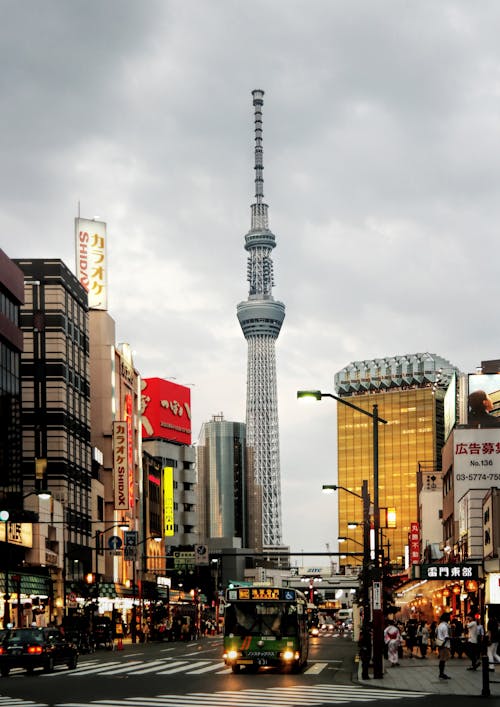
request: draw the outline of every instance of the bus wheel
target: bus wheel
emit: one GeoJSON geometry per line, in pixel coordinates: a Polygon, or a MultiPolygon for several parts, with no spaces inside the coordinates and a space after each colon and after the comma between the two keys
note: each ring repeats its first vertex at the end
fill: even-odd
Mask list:
{"type": "Polygon", "coordinates": [[[241,666],[236,664],[235,664],[231,666],[231,668],[233,673],[236,674],[240,673],[240,670],[241,666]]]}

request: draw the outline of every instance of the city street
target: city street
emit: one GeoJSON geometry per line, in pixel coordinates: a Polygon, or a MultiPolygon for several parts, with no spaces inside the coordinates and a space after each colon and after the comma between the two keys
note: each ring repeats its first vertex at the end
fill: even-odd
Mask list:
{"type": "MultiPolygon", "coordinates": [[[[382,705],[404,702],[425,707],[438,707],[444,696],[431,692],[428,681],[422,680],[421,689],[411,688],[406,680],[399,683],[393,674],[386,673],[386,680],[358,683],[358,666],[355,660],[356,646],[350,638],[329,634],[311,640],[309,666],[300,674],[281,674],[272,670],[265,670],[256,674],[233,674],[221,662],[222,641],[219,636],[186,643],[172,643],[124,644],[123,650],[101,651],[81,657],[77,669],[70,671],[65,667],[59,667],[52,673],[37,672],[30,676],[20,670],[13,670],[9,678],[0,678],[0,707],[184,707],[232,707],[239,704],[248,707],[291,707],[295,705],[324,706],[357,702],[373,702],[382,705]]],[[[453,696],[455,707],[477,707],[485,698],[469,694],[453,696]]]]}
{"type": "Polygon", "coordinates": [[[294,704],[294,698],[303,704],[304,700],[310,705],[332,703],[338,699],[340,689],[346,701],[365,688],[353,684],[355,646],[350,639],[331,635],[311,640],[310,657],[307,668],[300,675],[282,674],[271,670],[261,671],[258,675],[246,674],[233,675],[222,663],[222,638],[216,637],[185,643],[164,643],[132,644],[126,642],[122,651],[110,651],[100,650],[94,654],[81,656],[77,670],[70,671],[63,665],[50,674],[38,672],[28,677],[25,672],[14,670],[9,678],[0,678],[0,705],[35,707],[91,706],[110,707],[118,704],[181,706],[244,704],[249,705],[294,704]],[[230,700],[228,692],[235,694],[234,701],[230,700]]]}

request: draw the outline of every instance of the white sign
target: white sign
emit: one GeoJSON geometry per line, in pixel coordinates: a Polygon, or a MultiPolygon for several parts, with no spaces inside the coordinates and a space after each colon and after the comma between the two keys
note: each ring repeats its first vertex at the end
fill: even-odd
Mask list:
{"type": "Polygon", "coordinates": [[[470,429],[455,429],[454,434],[454,493],[456,501],[460,500],[467,491],[474,489],[488,489],[494,486],[500,486],[500,428],[476,429],[470,429]]]}
{"type": "Polygon", "coordinates": [[[195,545],[195,565],[209,565],[209,558],[208,547],[205,545],[195,545]]]}
{"type": "Polygon", "coordinates": [[[382,610],[381,582],[373,582],[372,589],[372,604],[373,610],[382,610]]]}
{"type": "Polygon", "coordinates": [[[107,310],[106,238],[106,223],[87,219],[75,218],[76,271],[76,276],[87,292],[90,309],[107,310]]]}
{"type": "Polygon", "coordinates": [[[114,506],[115,510],[129,510],[129,466],[128,443],[128,436],[127,423],[124,421],[113,421],[113,475],[114,497],[114,506]]]}

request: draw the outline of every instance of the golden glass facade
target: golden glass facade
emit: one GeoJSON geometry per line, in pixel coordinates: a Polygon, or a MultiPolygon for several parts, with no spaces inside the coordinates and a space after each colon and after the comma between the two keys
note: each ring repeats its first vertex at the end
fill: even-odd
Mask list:
{"type": "MultiPolygon", "coordinates": [[[[388,423],[378,425],[379,451],[379,506],[381,510],[381,526],[384,525],[384,508],[396,508],[396,529],[382,528],[383,535],[384,555],[389,551],[391,562],[402,566],[411,523],[418,520],[417,474],[420,463],[432,463],[434,469],[439,467],[438,451],[442,437],[443,413],[443,392],[432,387],[399,389],[385,392],[343,397],[359,407],[372,413],[374,404],[378,404],[378,415],[388,423]]],[[[370,418],[338,402],[338,484],[361,495],[362,480],[368,480],[371,499],[373,503],[373,424],[370,418]]],[[[347,525],[351,520],[361,524],[363,512],[361,500],[340,489],[338,502],[339,510],[339,535],[351,537],[359,543],[363,543],[363,530],[361,525],[357,528],[348,530],[347,525]]],[[[359,552],[359,544],[347,542],[341,545],[342,551],[359,552]]],[[[344,563],[353,562],[346,559],[344,563]]]]}

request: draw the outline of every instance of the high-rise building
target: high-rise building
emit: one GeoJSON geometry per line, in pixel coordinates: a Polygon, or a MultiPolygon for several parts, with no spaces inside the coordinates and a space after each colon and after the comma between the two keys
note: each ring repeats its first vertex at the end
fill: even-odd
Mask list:
{"type": "Polygon", "coordinates": [[[158,506],[162,511],[161,523],[162,531],[167,547],[176,548],[195,545],[198,541],[198,516],[196,486],[195,449],[191,444],[191,401],[190,388],[161,378],[146,378],[142,380],[141,405],[142,440],[143,450],[158,463],[160,474],[150,474],[149,478],[153,483],[149,490],[158,494],[158,506]]]}
{"type": "Polygon", "coordinates": [[[255,202],[251,206],[251,227],[245,238],[245,248],[248,253],[247,276],[249,283],[249,299],[237,305],[237,316],[248,344],[246,421],[247,445],[253,449],[255,478],[262,490],[262,513],[263,543],[265,547],[280,546],[282,541],[281,482],[280,478],[279,433],[275,346],[285,314],[285,305],[272,297],[272,288],[274,284],[271,253],[276,244],[276,240],[268,225],[268,205],[264,203],[263,180],[262,109],[264,92],[260,90],[253,90],[253,97],[255,128],[255,202]]]}
{"type": "Polygon", "coordinates": [[[58,259],[14,260],[25,275],[25,302],[21,309],[20,322],[24,337],[24,348],[21,359],[23,452],[22,465],[24,492],[34,488],[47,489],[52,493],[53,512],[39,512],[40,522],[33,524],[33,547],[27,561],[33,564],[35,555],[55,580],[55,597],[62,599],[78,568],[92,568],[92,537],[93,527],[92,490],[93,486],[90,429],[89,333],[87,293],[64,263],[58,259]],[[56,505],[63,510],[56,521],[56,505]]]}
{"type": "Polygon", "coordinates": [[[23,337],[19,324],[20,307],[24,301],[24,274],[0,248],[0,498],[5,503],[10,495],[17,493],[19,501],[22,490],[21,465],[21,414],[20,359],[23,346],[23,337]]]}
{"type": "MultiPolygon", "coordinates": [[[[335,388],[338,395],[371,413],[375,403],[378,407],[378,416],[388,422],[379,426],[379,506],[381,510],[382,544],[393,562],[403,565],[411,523],[418,522],[418,474],[422,467],[441,470],[441,451],[444,441],[444,400],[446,389],[457,369],[446,360],[434,354],[419,353],[351,363],[335,375],[335,388]],[[396,508],[396,529],[384,528],[384,508],[396,508]]],[[[371,419],[342,404],[337,405],[338,460],[338,485],[360,495],[363,479],[368,481],[370,493],[373,501],[373,424],[371,419]]],[[[351,494],[339,489],[339,535],[347,535],[359,543],[363,540],[362,528],[347,530],[348,523],[362,520],[362,502],[351,494]]],[[[341,548],[351,552],[359,552],[359,546],[352,542],[348,542],[341,548]]]]}
{"type": "Polygon", "coordinates": [[[246,429],[244,423],[224,420],[223,414],[213,416],[212,421],[203,423],[197,447],[197,461],[200,523],[200,540],[209,544],[212,539],[225,540],[230,548],[237,538],[242,548],[260,548],[262,530],[260,489],[255,488],[254,476],[251,465],[251,454],[246,445],[246,429]]]}

